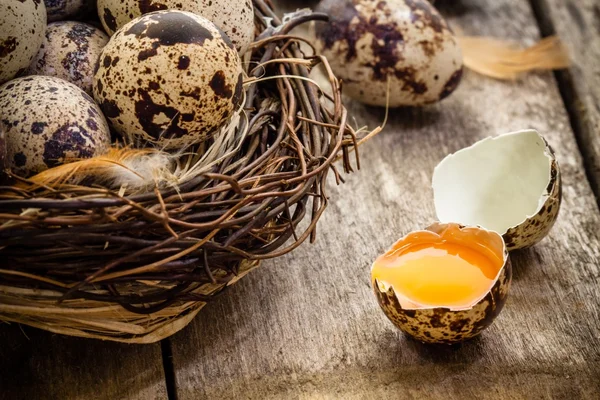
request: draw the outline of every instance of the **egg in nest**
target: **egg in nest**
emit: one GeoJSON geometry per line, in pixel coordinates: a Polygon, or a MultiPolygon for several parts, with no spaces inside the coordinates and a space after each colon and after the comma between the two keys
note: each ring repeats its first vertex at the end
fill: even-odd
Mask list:
{"type": "Polygon", "coordinates": [[[70,18],[79,16],[94,9],[95,4],[95,0],[44,0],[46,7],[49,22],[64,20],[70,18]]]}
{"type": "Polygon", "coordinates": [[[241,105],[243,93],[243,75],[239,55],[226,35],[211,22],[204,18],[188,12],[170,10],[150,13],[132,21],[117,31],[103,50],[94,81],[94,96],[112,125],[129,143],[152,142],[163,148],[179,148],[208,139],[226,122],[241,105]]]}
{"type": "Polygon", "coordinates": [[[462,54],[458,43],[447,23],[433,6],[425,0],[387,0],[383,1],[365,0],[322,0],[316,10],[330,15],[330,22],[316,24],[316,47],[329,61],[334,72],[344,82],[344,93],[350,97],[369,105],[386,106],[389,90],[389,107],[421,105],[436,102],[450,95],[460,83],[463,69],[462,54]]]}
{"type": "Polygon", "coordinates": [[[47,24],[46,8],[42,0],[24,0],[20,1],[8,0],[0,0],[0,84],[5,82],[25,72],[42,45],[47,24]]]}
{"type": "Polygon", "coordinates": [[[7,163],[12,172],[20,176],[27,177],[64,163],[78,159],[95,157],[107,151],[110,145],[110,134],[107,123],[96,103],[84,92],[76,86],[59,78],[43,76],[30,76],[15,79],[0,87],[0,119],[6,130],[6,155],[7,163]]]}
{"type": "Polygon", "coordinates": [[[98,0],[97,5],[100,19],[107,32],[112,33],[133,19],[148,13],[161,10],[174,9],[191,12],[209,20],[219,27],[231,40],[240,53],[244,53],[254,39],[254,12],[252,0],[159,0],[155,1],[139,0],[98,0]]]}
{"type": "Polygon", "coordinates": [[[372,285],[379,304],[388,318],[401,330],[420,341],[429,343],[452,344],[475,337],[491,324],[503,308],[508,294],[512,277],[512,269],[504,242],[499,234],[477,227],[467,227],[456,224],[440,224],[433,225],[422,231],[412,232],[394,244],[390,250],[376,260],[371,269],[372,285]]]}
{"type": "Polygon", "coordinates": [[[66,80],[76,85],[91,95],[94,70],[103,49],[109,39],[107,35],[99,29],[85,23],[80,22],[64,21],[49,24],[45,34],[45,39],[38,53],[29,68],[28,73],[34,75],[40,75],[55,76],[66,80]]]}

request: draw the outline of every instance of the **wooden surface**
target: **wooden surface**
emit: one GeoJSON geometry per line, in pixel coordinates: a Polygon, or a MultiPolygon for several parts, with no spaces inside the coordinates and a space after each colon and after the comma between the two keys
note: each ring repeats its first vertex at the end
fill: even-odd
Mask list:
{"type": "MultiPolygon", "coordinates": [[[[305,398],[375,399],[380,398],[596,398],[600,393],[600,287],[600,217],[553,73],[531,75],[515,83],[502,83],[468,73],[454,96],[439,105],[419,110],[393,110],[387,129],[361,150],[363,169],[340,188],[330,184],[331,204],[320,225],[319,241],[281,259],[266,263],[219,301],[208,306],[189,328],[172,338],[177,391],[180,399],[208,398],[213,399],[244,398],[260,399],[305,398]],[[478,339],[453,348],[428,347],[407,339],[382,315],[369,286],[369,267],[374,258],[406,232],[429,225],[435,219],[430,182],[433,168],[445,155],[487,136],[532,127],[542,132],[555,149],[564,174],[564,201],[560,218],[550,236],[535,248],[513,254],[515,277],[507,305],[495,324],[478,339]]],[[[447,1],[442,11],[467,34],[483,34],[515,39],[531,45],[540,35],[528,2],[514,0],[447,1]]],[[[383,120],[383,111],[348,103],[359,125],[375,126],[383,120]]]]}
{"type": "Polygon", "coordinates": [[[142,400],[167,399],[167,393],[162,361],[160,345],[135,346],[66,337],[27,327],[0,323],[0,400],[73,399],[81,400],[96,399],[101,400],[128,399],[142,400]]]}
{"type": "Polygon", "coordinates": [[[557,73],[557,78],[567,106],[572,122],[580,141],[580,147],[584,155],[590,181],[600,205],[600,0],[533,0],[544,32],[550,34],[556,32],[570,49],[573,65],[569,70],[557,73]]]}
{"type": "MultiPolygon", "coordinates": [[[[173,358],[161,353],[161,345],[131,346],[68,338],[17,326],[0,326],[0,399],[275,399],[483,398],[487,399],[598,398],[600,394],[600,213],[586,176],[595,177],[593,170],[586,172],[554,74],[534,74],[514,83],[496,82],[468,72],[457,92],[441,104],[421,109],[393,110],[386,130],[361,150],[363,170],[347,177],[347,184],[337,187],[332,180],[328,190],[332,201],[320,224],[317,244],[304,246],[282,259],[269,261],[203,310],[191,325],[164,344],[173,349],[173,358]],[[540,130],[555,149],[564,175],[564,202],[559,220],[548,238],[534,248],[512,254],[515,275],[508,303],[494,325],[477,339],[455,347],[424,346],[403,336],[381,313],[369,286],[369,267],[374,258],[406,232],[426,226],[435,219],[430,184],[433,168],[445,155],[487,136],[530,127],[540,130]],[[176,387],[168,397],[165,378],[176,387]],[[172,360],[174,378],[168,366],[172,360]],[[163,373],[163,357],[168,368],[163,373]]],[[[517,0],[438,0],[442,13],[467,34],[483,34],[515,39],[529,45],[539,37],[538,26],[528,2],[517,0]]],[[[589,31],[599,28],[594,0],[571,2],[592,5],[581,17],[588,21],[586,42],[575,47],[578,90],[588,109],[598,106],[598,59],[585,54],[599,38],[589,31]]],[[[383,110],[347,103],[359,126],[376,127],[384,118],[383,110]]],[[[563,0],[546,0],[556,25],[565,40],[578,41],[565,18],[563,0]]],[[[590,149],[600,144],[597,137],[582,138],[581,130],[576,128],[582,147],[590,149]]],[[[591,157],[598,152],[585,150],[585,165],[599,165],[591,157]]],[[[291,8],[310,2],[279,1],[291,8]]]]}

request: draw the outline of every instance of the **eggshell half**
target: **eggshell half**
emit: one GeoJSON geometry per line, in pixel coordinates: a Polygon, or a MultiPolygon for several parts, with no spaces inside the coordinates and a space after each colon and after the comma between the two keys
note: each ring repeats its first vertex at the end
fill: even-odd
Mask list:
{"type": "Polygon", "coordinates": [[[509,250],[521,249],[532,246],[542,240],[548,233],[558,217],[562,195],[560,170],[553,151],[543,137],[536,130],[524,130],[486,139],[446,157],[435,169],[432,182],[436,212],[439,220],[443,222],[455,222],[471,225],[478,225],[502,234],[509,250]]]}
{"type": "Polygon", "coordinates": [[[42,45],[47,24],[46,8],[42,0],[23,0],[19,1],[9,0],[0,0],[0,85],[9,80],[25,72],[42,45]]]}
{"type": "Polygon", "coordinates": [[[446,224],[438,223],[429,227],[424,231],[412,232],[399,241],[401,242],[410,240],[411,235],[420,235],[429,233],[435,235],[474,235],[485,242],[503,256],[504,264],[500,270],[489,291],[474,304],[467,308],[455,309],[440,307],[433,308],[424,307],[409,301],[384,282],[374,279],[372,283],[373,289],[379,304],[386,315],[397,327],[407,334],[422,342],[441,344],[454,344],[474,337],[478,335],[491,324],[501,311],[506,301],[512,278],[512,268],[505,245],[499,234],[476,227],[466,227],[456,224],[446,224]]]}
{"type": "Polygon", "coordinates": [[[458,43],[446,22],[434,7],[425,0],[387,0],[383,1],[361,0],[323,0],[316,9],[329,15],[330,22],[317,24],[315,29],[317,49],[327,58],[337,76],[343,80],[345,95],[369,105],[386,106],[386,97],[389,88],[389,106],[394,107],[432,103],[447,97],[457,88],[462,76],[462,54],[458,43]]]}
{"type": "Polygon", "coordinates": [[[161,10],[174,9],[191,12],[206,18],[215,24],[229,37],[239,52],[243,54],[254,39],[254,12],[252,0],[159,0],[155,1],[133,0],[98,0],[98,11],[101,21],[107,32],[111,34],[133,19],[148,13],[161,10]]]}

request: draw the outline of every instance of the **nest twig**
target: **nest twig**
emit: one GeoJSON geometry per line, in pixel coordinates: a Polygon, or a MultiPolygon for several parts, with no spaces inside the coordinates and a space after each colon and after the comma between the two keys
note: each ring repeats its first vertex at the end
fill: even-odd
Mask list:
{"type": "Polygon", "coordinates": [[[58,188],[22,185],[24,180],[16,177],[0,188],[0,320],[19,322],[66,334],[132,342],[153,342],[173,333],[188,323],[203,305],[265,259],[282,256],[309,239],[314,240],[317,222],[327,205],[326,180],[330,170],[340,182],[340,175],[332,161],[341,155],[345,172],[351,172],[350,150],[356,143],[355,132],[347,125],[347,113],[342,104],[340,86],[323,58],[305,55],[300,48],[300,39],[290,34],[291,29],[301,23],[327,17],[304,11],[279,20],[267,1],[254,0],[257,39],[252,48],[247,70],[250,77],[245,108],[248,126],[240,126],[247,134],[239,152],[227,158],[207,172],[175,188],[162,188],[130,196],[103,187],[71,185],[58,188]],[[325,65],[331,89],[321,91],[309,78],[310,69],[321,63],[325,65]],[[307,219],[307,226],[300,230],[300,222],[307,219]]]}

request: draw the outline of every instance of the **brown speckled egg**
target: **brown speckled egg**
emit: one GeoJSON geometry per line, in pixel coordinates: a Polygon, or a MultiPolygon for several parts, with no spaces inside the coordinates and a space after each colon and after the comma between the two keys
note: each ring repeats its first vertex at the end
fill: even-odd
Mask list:
{"type": "Polygon", "coordinates": [[[155,1],[133,0],[98,0],[98,10],[99,16],[107,32],[112,33],[133,19],[148,13],[161,10],[174,9],[191,12],[208,19],[225,32],[239,51],[243,54],[254,38],[254,14],[252,0],[161,0],[155,1]]]}
{"type": "Polygon", "coordinates": [[[107,151],[110,144],[110,134],[107,123],[97,105],[92,98],[76,86],[59,78],[43,76],[31,76],[14,79],[0,87],[0,119],[7,128],[6,137],[8,163],[13,173],[26,177],[33,175],[47,169],[76,159],[87,158],[102,154],[107,151]]]}
{"type": "Polygon", "coordinates": [[[112,37],[102,53],[94,84],[94,96],[116,131],[120,133],[128,143],[139,144],[145,142],[156,143],[159,147],[178,148],[205,140],[227,121],[242,102],[243,78],[240,60],[237,52],[225,34],[207,19],[188,12],[169,10],[147,14],[127,24],[112,37]]]}
{"type": "Polygon", "coordinates": [[[7,129],[2,121],[0,121],[0,178],[5,174],[5,170],[8,168],[7,158],[6,156],[7,152],[6,145],[6,133],[7,129]]]}
{"type": "MultiPolygon", "coordinates": [[[[457,343],[477,336],[494,321],[502,309],[506,301],[512,278],[512,268],[503,239],[499,234],[476,227],[467,227],[456,224],[447,224],[437,223],[422,231],[412,232],[400,240],[384,255],[374,262],[371,272],[372,286],[379,304],[386,315],[399,329],[416,339],[425,343],[448,344],[457,343]],[[469,248],[488,252],[488,256],[497,260],[498,267],[486,282],[489,282],[483,291],[469,303],[461,306],[444,306],[440,303],[436,306],[418,303],[400,288],[390,283],[390,268],[397,268],[385,260],[400,251],[410,251],[409,245],[416,245],[420,249],[425,248],[430,243],[449,243],[453,245],[469,246],[469,248]]],[[[423,271],[420,284],[426,287],[428,278],[435,282],[431,289],[437,293],[448,289],[452,295],[454,290],[470,290],[470,281],[458,282],[454,279],[448,281],[448,288],[439,287],[441,281],[423,271]]],[[[450,265],[440,264],[442,268],[450,265]]],[[[421,285],[418,290],[424,290],[421,285]]],[[[413,252],[410,257],[415,258],[413,252]]],[[[458,255],[452,253],[453,258],[458,255]]],[[[440,254],[431,253],[436,256],[440,254]]]]}
{"type": "Polygon", "coordinates": [[[45,4],[40,0],[24,0],[20,1],[8,0],[0,0],[0,84],[12,79],[25,71],[42,45],[47,22],[45,4]]]}
{"type": "Polygon", "coordinates": [[[471,225],[479,225],[502,234],[509,250],[521,249],[535,245],[547,235],[557,219],[561,205],[562,193],[561,176],[559,166],[553,151],[543,137],[536,130],[523,130],[485,139],[446,157],[435,169],[432,183],[438,219],[443,222],[458,222],[471,225]]]}
{"type": "Polygon", "coordinates": [[[94,70],[101,53],[109,38],[106,34],[99,29],[81,22],[64,21],[49,24],[45,35],[45,39],[40,50],[29,68],[28,73],[34,75],[40,75],[55,76],[66,80],[76,85],[91,95],[94,70]]]}
{"type": "Polygon", "coordinates": [[[458,43],[448,25],[433,6],[425,0],[323,0],[316,10],[330,14],[330,23],[318,23],[316,27],[316,45],[320,52],[327,57],[335,74],[344,81],[344,94],[368,105],[385,106],[389,79],[389,103],[390,107],[420,105],[436,102],[450,95],[457,88],[462,76],[462,54],[458,43]]]}
{"type": "Polygon", "coordinates": [[[47,8],[48,22],[59,21],[78,16],[79,16],[94,9],[95,4],[95,0],[43,0],[47,8]]]}

